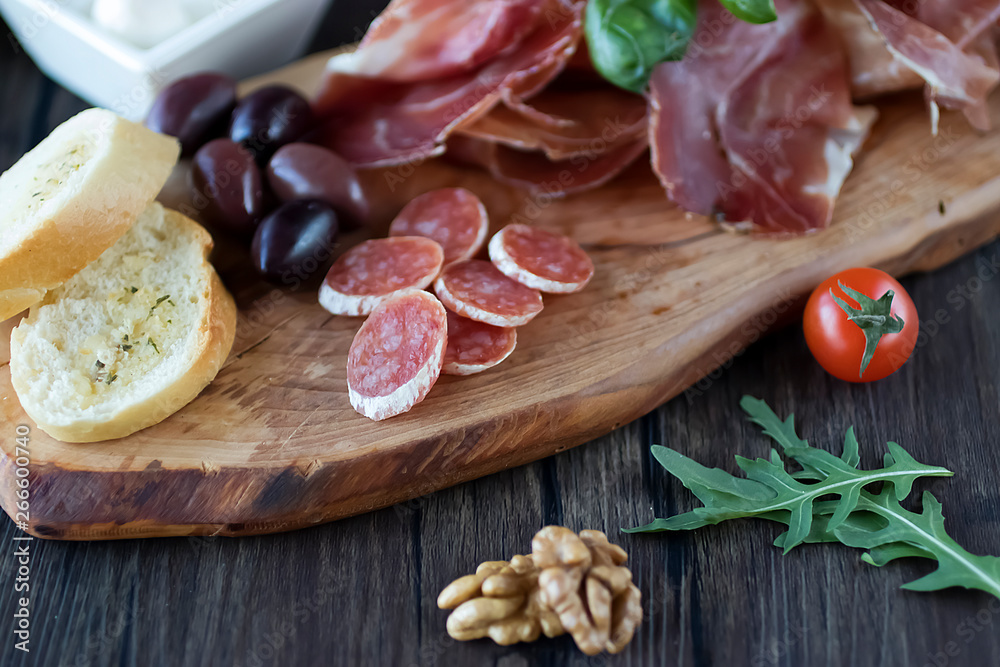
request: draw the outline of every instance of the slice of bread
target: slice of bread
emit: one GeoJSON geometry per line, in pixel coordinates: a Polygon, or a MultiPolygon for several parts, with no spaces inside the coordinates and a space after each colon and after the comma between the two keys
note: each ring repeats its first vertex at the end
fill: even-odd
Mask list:
{"type": "Polygon", "coordinates": [[[89,109],[66,121],[0,177],[0,318],[2,322],[41,300],[47,291],[59,286],[97,258],[120,238],[157,194],[169,176],[179,154],[179,142],[102,109],[89,109]]]}
{"type": "Polygon", "coordinates": [[[117,243],[59,288],[52,290],[12,332],[10,369],[13,386],[25,411],[50,436],[68,442],[90,442],[123,437],[161,421],[194,399],[216,376],[233,345],[237,308],[207,258],[213,242],[205,229],[184,216],[154,203],[141,214],[137,222],[117,243]]]}

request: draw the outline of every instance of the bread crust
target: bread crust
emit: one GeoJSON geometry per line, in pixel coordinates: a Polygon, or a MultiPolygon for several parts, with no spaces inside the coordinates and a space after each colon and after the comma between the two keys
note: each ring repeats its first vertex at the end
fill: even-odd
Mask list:
{"type": "Polygon", "coordinates": [[[143,126],[123,119],[106,110],[90,109],[66,122],[79,124],[82,132],[97,127],[107,132],[111,150],[87,165],[86,183],[57,210],[36,222],[32,230],[19,244],[0,253],[0,322],[43,300],[47,291],[58,287],[96,259],[128,230],[166,182],[179,155],[179,144],[175,139],[154,132],[143,126]]]}
{"type": "MultiPolygon", "coordinates": [[[[66,442],[86,443],[121,438],[162,421],[195,399],[215,378],[229,354],[235,338],[237,311],[235,303],[208,259],[213,243],[210,235],[198,224],[176,211],[165,209],[164,213],[179,233],[195,235],[203,247],[201,270],[209,274],[207,292],[204,296],[202,312],[197,324],[196,353],[188,370],[158,394],[124,408],[107,421],[79,420],[68,423],[51,423],[42,412],[22,400],[22,407],[41,429],[54,438],[66,442]]],[[[12,339],[12,354],[11,381],[19,396],[29,395],[16,364],[19,343],[16,334],[12,339]]]]}
{"type": "Polygon", "coordinates": [[[0,367],[8,364],[10,360],[10,350],[11,332],[21,320],[21,316],[16,316],[0,322],[0,367]]]}

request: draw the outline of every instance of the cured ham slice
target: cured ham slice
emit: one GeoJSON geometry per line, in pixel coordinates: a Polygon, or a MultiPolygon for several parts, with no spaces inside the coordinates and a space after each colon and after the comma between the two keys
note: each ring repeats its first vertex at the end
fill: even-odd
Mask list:
{"type": "Polygon", "coordinates": [[[917,74],[893,57],[879,33],[875,30],[853,0],[816,0],[826,19],[840,34],[847,52],[850,66],[852,95],[854,99],[865,99],[878,95],[920,88],[924,81],[917,74]]]}
{"type": "Polygon", "coordinates": [[[851,103],[847,62],[838,36],[809,2],[777,1],[778,21],[758,26],[734,20],[713,0],[699,2],[699,26],[687,55],[682,61],[663,63],[655,69],[650,86],[650,139],[654,168],[672,200],[689,211],[715,216],[719,221],[773,235],[795,235],[825,227],[831,219],[835,199],[853,164],[852,157],[862,144],[874,119],[874,110],[855,108],[851,103]]]}
{"type": "Polygon", "coordinates": [[[328,75],[341,74],[369,77],[401,82],[421,81],[455,75],[476,68],[512,45],[518,43],[536,27],[546,3],[538,0],[479,0],[475,2],[451,2],[447,0],[393,0],[370,26],[357,50],[331,59],[327,67],[328,75]]]}
{"type": "Polygon", "coordinates": [[[453,136],[448,145],[448,156],[455,160],[483,167],[497,180],[503,183],[556,197],[563,196],[596,188],[610,181],[646,152],[648,143],[645,137],[615,149],[603,152],[585,152],[564,160],[553,161],[538,151],[527,152],[513,149],[495,142],[481,140],[465,136],[453,136]]]}
{"type": "Polygon", "coordinates": [[[522,150],[541,150],[550,160],[561,160],[587,153],[603,152],[632,143],[642,138],[647,132],[647,112],[645,100],[640,96],[605,85],[583,89],[561,90],[551,88],[525,102],[519,102],[514,106],[500,105],[474,123],[457,131],[462,135],[499,143],[522,150]]]}
{"type": "MultiPolygon", "coordinates": [[[[543,4],[542,17],[534,30],[518,43],[509,44],[503,52],[477,68],[447,77],[415,82],[403,82],[342,73],[334,62],[315,104],[317,111],[327,119],[311,139],[327,146],[358,167],[388,166],[423,160],[444,151],[444,142],[453,129],[486,113],[507,94],[517,97],[541,88],[557,75],[575,50],[582,36],[582,11],[585,3],[580,0],[549,0],[543,4]]],[[[441,39],[435,29],[427,34],[429,39],[441,39]]]]}
{"type": "Polygon", "coordinates": [[[978,129],[989,129],[989,119],[985,112],[985,98],[1000,80],[1000,72],[996,65],[996,50],[990,36],[986,42],[979,39],[991,31],[1000,14],[997,2],[968,2],[946,3],[936,0],[916,4],[914,16],[882,0],[855,0],[875,30],[879,32],[891,54],[901,63],[919,75],[927,83],[933,118],[937,116],[936,103],[948,108],[965,110],[970,122],[978,129]]]}

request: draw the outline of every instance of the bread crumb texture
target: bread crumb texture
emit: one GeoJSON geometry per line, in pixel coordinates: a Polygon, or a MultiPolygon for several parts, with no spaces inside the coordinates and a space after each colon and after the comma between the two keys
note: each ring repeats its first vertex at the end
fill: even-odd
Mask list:
{"type": "Polygon", "coordinates": [[[110,146],[102,133],[81,131],[75,123],[67,123],[26,155],[5,173],[0,181],[0,190],[3,194],[5,210],[14,211],[16,215],[7,214],[0,216],[0,253],[4,254],[21,242],[24,236],[38,225],[39,216],[65,205],[66,201],[80,191],[89,172],[81,167],[108,151],[110,146]]]}
{"type": "Polygon", "coordinates": [[[49,414],[73,418],[101,419],[111,417],[122,404],[155,395],[190,369],[197,343],[188,339],[201,335],[199,323],[210,288],[210,274],[196,269],[203,263],[204,238],[172,229],[161,205],[152,205],[140,217],[135,226],[114,245],[64,285],[48,294],[15,331],[18,365],[32,404],[49,414]]]}

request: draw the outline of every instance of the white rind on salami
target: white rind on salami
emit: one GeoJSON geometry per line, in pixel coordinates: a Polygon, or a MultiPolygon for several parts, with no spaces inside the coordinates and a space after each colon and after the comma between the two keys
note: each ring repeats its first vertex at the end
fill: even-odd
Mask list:
{"type": "Polygon", "coordinates": [[[481,260],[470,260],[452,265],[444,270],[434,284],[435,292],[443,304],[454,313],[476,321],[501,327],[515,327],[529,323],[543,308],[541,292],[525,286],[507,277],[489,262],[481,260]]]}
{"type": "Polygon", "coordinates": [[[399,291],[411,288],[424,289],[430,285],[443,266],[444,254],[439,244],[428,238],[411,236],[370,240],[356,246],[340,257],[331,268],[319,291],[319,302],[327,310],[335,315],[358,316],[367,315],[386,299],[399,291]]]}
{"type": "Polygon", "coordinates": [[[464,318],[449,311],[447,316],[448,320],[448,345],[446,349],[442,370],[443,374],[463,376],[475,374],[496,366],[510,356],[516,346],[516,329],[507,327],[498,327],[464,318]]]}
{"type": "Polygon", "coordinates": [[[410,201],[400,212],[390,225],[389,237],[408,236],[419,236],[431,239],[440,244],[444,252],[444,266],[473,258],[484,246],[489,231],[489,218],[483,203],[475,194],[463,188],[442,188],[425,193],[410,201]]]}
{"type": "Polygon", "coordinates": [[[491,239],[489,246],[489,254],[492,262],[503,274],[528,287],[550,293],[571,293],[581,291],[593,276],[594,266],[589,257],[577,243],[568,237],[544,230],[513,223],[504,228],[491,239]]]}
{"type": "Polygon", "coordinates": [[[406,412],[426,397],[440,375],[447,343],[447,315],[443,306],[432,294],[416,289],[410,289],[396,294],[384,301],[374,310],[355,336],[348,355],[347,377],[350,402],[356,411],[372,420],[380,421],[406,412]]]}

